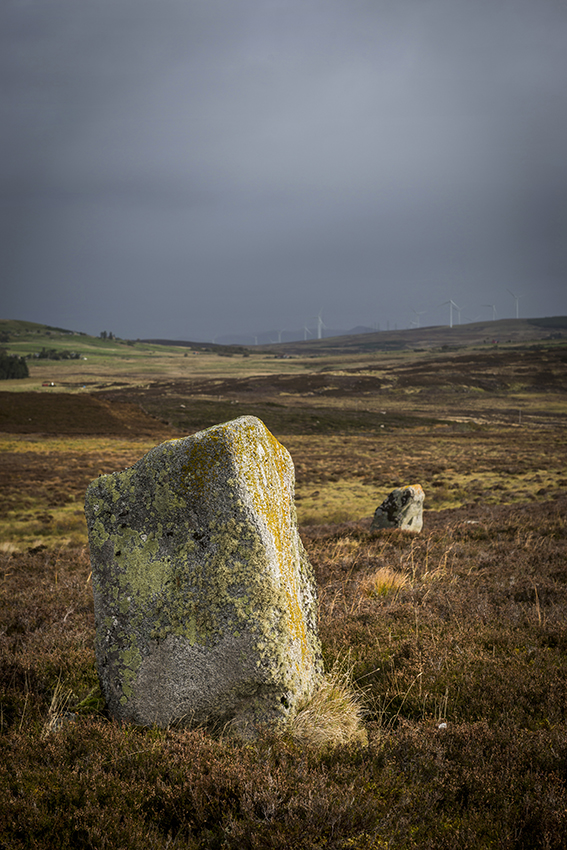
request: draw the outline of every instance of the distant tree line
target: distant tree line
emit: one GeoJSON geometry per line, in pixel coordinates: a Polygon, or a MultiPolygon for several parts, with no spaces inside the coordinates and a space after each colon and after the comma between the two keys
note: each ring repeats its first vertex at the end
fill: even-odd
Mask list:
{"type": "Polygon", "coordinates": [[[60,360],[75,360],[80,359],[81,355],[74,351],[50,349],[43,347],[40,352],[36,352],[27,356],[28,359],[37,359],[60,360]]]}
{"type": "Polygon", "coordinates": [[[113,332],[102,331],[99,335],[101,339],[105,339],[114,340],[115,338],[113,332]]]}
{"type": "Polygon", "coordinates": [[[0,380],[25,378],[29,376],[29,370],[24,358],[16,355],[10,355],[4,350],[0,350],[0,380]]]}
{"type": "Polygon", "coordinates": [[[219,346],[212,350],[219,356],[227,357],[231,357],[236,354],[245,357],[249,357],[249,351],[245,348],[241,346],[235,345],[228,345],[226,346],[219,346]]]}

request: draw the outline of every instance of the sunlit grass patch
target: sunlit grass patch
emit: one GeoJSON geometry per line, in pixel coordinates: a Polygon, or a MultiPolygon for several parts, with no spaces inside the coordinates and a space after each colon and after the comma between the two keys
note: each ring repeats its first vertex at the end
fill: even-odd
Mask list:
{"type": "Polygon", "coordinates": [[[409,575],[395,571],[386,566],[381,566],[372,573],[363,577],[360,582],[360,590],[362,594],[371,597],[387,596],[391,593],[396,593],[409,584],[409,575]]]}
{"type": "Polygon", "coordinates": [[[341,480],[320,482],[315,485],[299,485],[297,489],[296,502],[299,525],[314,525],[355,521],[372,515],[382,500],[376,497],[376,490],[374,486],[362,483],[360,479],[348,478],[341,478],[341,480]]]}
{"type": "Polygon", "coordinates": [[[51,548],[61,546],[83,546],[87,540],[86,520],[81,504],[73,502],[59,507],[26,509],[17,512],[10,511],[0,519],[0,550],[7,552],[19,552],[39,546],[51,548]]]}
{"type": "Polygon", "coordinates": [[[81,437],[70,436],[54,437],[45,437],[38,435],[1,435],[0,440],[0,453],[8,452],[15,453],[35,453],[39,454],[52,453],[57,454],[69,452],[99,453],[112,454],[116,452],[129,452],[141,455],[156,445],[156,440],[143,439],[139,440],[105,436],[81,437]]]}
{"type": "Polygon", "coordinates": [[[322,747],[358,743],[367,743],[367,734],[363,724],[364,710],[360,694],[356,693],[353,687],[349,664],[338,662],[325,677],[312,697],[298,712],[291,722],[289,729],[291,736],[299,743],[314,747],[322,747]]]}

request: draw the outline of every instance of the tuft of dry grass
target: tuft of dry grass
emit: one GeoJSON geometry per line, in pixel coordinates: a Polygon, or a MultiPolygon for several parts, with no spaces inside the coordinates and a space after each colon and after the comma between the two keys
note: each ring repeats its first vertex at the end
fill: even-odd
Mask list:
{"type": "Polygon", "coordinates": [[[360,695],[354,691],[349,665],[344,663],[336,663],[333,668],[323,679],[319,687],[308,702],[301,708],[291,722],[289,729],[292,738],[300,744],[318,748],[356,743],[367,744],[367,734],[363,724],[364,710],[360,695]]]}
{"type": "Polygon", "coordinates": [[[392,593],[397,593],[409,584],[409,575],[396,571],[386,566],[381,566],[372,573],[363,577],[360,581],[360,591],[364,596],[375,597],[386,596],[392,593]]]}
{"type": "Polygon", "coordinates": [[[63,724],[70,719],[72,719],[76,716],[68,711],[70,703],[73,698],[73,691],[63,686],[59,679],[54,689],[50,705],[48,711],[48,715],[40,736],[42,739],[46,738],[49,734],[60,730],[63,724]]]}

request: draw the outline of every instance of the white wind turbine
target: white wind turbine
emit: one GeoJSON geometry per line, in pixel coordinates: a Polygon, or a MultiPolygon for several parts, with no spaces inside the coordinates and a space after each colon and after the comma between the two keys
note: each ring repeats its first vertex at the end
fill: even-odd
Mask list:
{"type": "Polygon", "coordinates": [[[315,318],[317,322],[317,338],[322,340],[323,334],[323,330],[326,326],[323,321],[321,315],[322,309],[315,318]]]}
{"type": "Polygon", "coordinates": [[[519,299],[525,296],[521,295],[518,295],[514,294],[511,290],[507,289],[507,290],[512,296],[515,300],[515,304],[516,318],[517,320],[519,317],[519,299]]]}
{"type": "Polygon", "coordinates": [[[453,326],[453,307],[458,311],[459,319],[459,325],[460,323],[460,311],[463,309],[457,305],[452,299],[442,303],[441,306],[448,304],[450,309],[449,312],[449,325],[451,329],[453,326]]]}
{"type": "Polygon", "coordinates": [[[426,314],[427,311],[417,311],[412,309],[412,311],[417,317],[417,321],[412,322],[412,324],[415,324],[417,328],[420,328],[420,317],[425,314],[426,314]]]}
{"type": "Polygon", "coordinates": [[[492,310],[492,320],[496,320],[497,316],[496,308],[495,305],[491,304],[486,304],[481,306],[490,307],[492,310]]]}
{"type": "Polygon", "coordinates": [[[304,341],[307,340],[307,336],[310,335],[311,337],[312,333],[311,330],[306,326],[304,326],[304,341]]]}

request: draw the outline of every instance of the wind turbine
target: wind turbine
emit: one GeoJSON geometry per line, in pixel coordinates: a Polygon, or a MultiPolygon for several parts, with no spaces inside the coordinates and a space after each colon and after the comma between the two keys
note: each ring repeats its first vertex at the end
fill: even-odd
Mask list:
{"type": "Polygon", "coordinates": [[[281,339],[283,332],[285,332],[285,329],[284,329],[277,331],[278,335],[278,343],[281,343],[282,340],[281,339]]]}
{"type": "Polygon", "coordinates": [[[312,333],[308,327],[306,326],[304,326],[304,341],[307,340],[307,335],[312,335],[312,333]]]}
{"type": "Polygon", "coordinates": [[[416,322],[412,322],[412,324],[415,324],[419,329],[420,327],[420,319],[421,315],[423,315],[428,311],[417,311],[412,309],[412,312],[417,316],[417,320],[416,322]]]}
{"type": "Polygon", "coordinates": [[[519,299],[525,296],[521,295],[518,295],[514,294],[511,290],[507,289],[507,290],[512,296],[515,300],[516,318],[517,320],[519,317],[519,299]]]}
{"type": "Polygon", "coordinates": [[[492,305],[484,304],[486,305],[481,305],[485,307],[490,307],[492,310],[493,311],[492,320],[496,320],[497,314],[495,305],[491,304],[492,305]]]}
{"type": "Polygon", "coordinates": [[[453,326],[453,308],[457,309],[459,316],[459,325],[460,323],[460,312],[462,308],[458,306],[452,299],[442,303],[441,306],[448,304],[450,308],[449,312],[450,320],[449,325],[451,329],[453,326]]]}
{"type": "Polygon", "coordinates": [[[317,338],[322,340],[323,334],[323,330],[326,326],[323,321],[321,315],[322,309],[315,318],[317,322],[317,338]]]}

